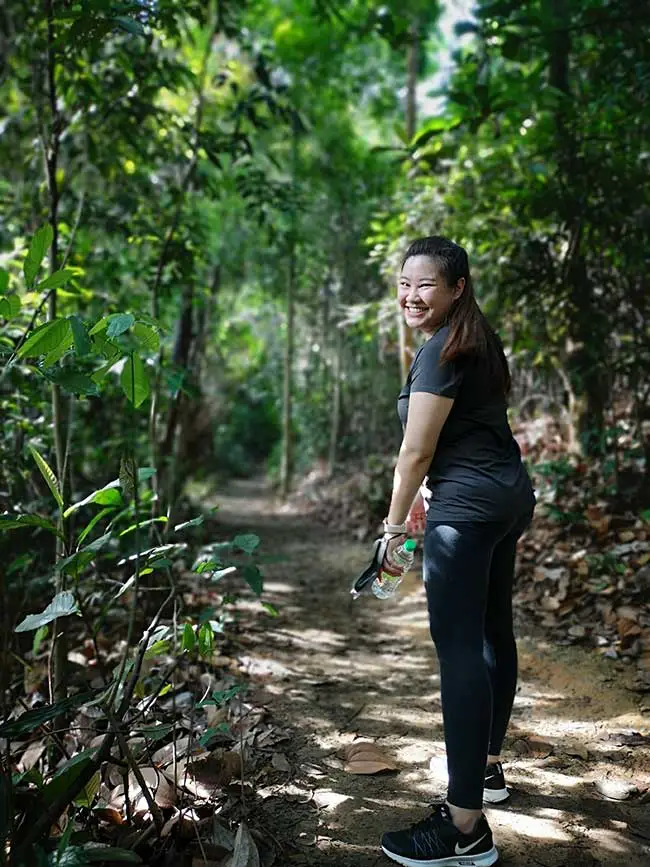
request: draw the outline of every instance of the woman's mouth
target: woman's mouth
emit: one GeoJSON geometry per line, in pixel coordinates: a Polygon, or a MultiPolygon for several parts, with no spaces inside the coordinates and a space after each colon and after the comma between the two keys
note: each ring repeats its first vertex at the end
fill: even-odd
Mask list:
{"type": "Polygon", "coordinates": [[[424,306],[412,305],[405,305],[405,311],[412,315],[419,316],[417,315],[422,315],[427,312],[429,308],[424,306]]]}

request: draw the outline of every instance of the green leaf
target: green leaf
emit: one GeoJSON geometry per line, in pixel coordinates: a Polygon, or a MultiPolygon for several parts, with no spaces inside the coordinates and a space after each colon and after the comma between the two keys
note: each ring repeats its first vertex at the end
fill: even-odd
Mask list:
{"type": "Polygon", "coordinates": [[[192,627],[188,622],[184,626],[181,645],[181,649],[184,651],[192,651],[196,645],[196,636],[192,627]]]}
{"type": "Polygon", "coordinates": [[[131,353],[124,366],[120,379],[121,386],[128,400],[137,408],[146,400],[150,393],[150,385],[148,375],[141,359],[137,354],[131,353]]]}
{"type": "Polygon", "coordinates": [[[91,377],[84,373],[79,371],[67,368],[59,368],[44,374],[46,378],[60,387],[67,393],[77,395],[95,395],[99,394],[99,390],[98,386],[91,377]]]}
{"type": "Polygon", "coordinates": [[[156,725],[150,726],[135,730],[135,735],[145,737],[155,742],[165,737],[173,731],[174,727],[172,724],[160,724],[156,725]]]}
{"type": "Polygon", "coordinates": [[[139,21],[123,16],[118,16],[113,19],[115,23],[119,28],[137,36],[145,36],[145,30],[143,26],[139,21]]]}
{"type": "Polygon", "coordinates": [[[112,533],[109,532],[97,538],[91,543],[68,557],[58,561],[55,567],[57,572],[63,572],[68,574],[77,575],[94,559],[96,554],[107,544],[112,537],[112,533]]]}
{"type": "Polygon", "coordinates": [[[195,518],[179,524],[174,527],[174,531],[177,532],[186,528],[199,526],[204,523],[204,517],[205,516],[201,515],[195,518]]]}
{"type": "Polygon", "coordinates": [[[93,763],[96,749],[91,749],[82,752],[65,762],[62,766],[57,769],[50,782],[46,785],[41,794],[42,802],[45,807],[49,806],[56,801],[61,794],[69,789],[74,783],[77,778],[93,763]]]}
{"type": "Polygon", "coordinates": [[[76,354],[81,357],[88,355],[92,349],[92,344],[88,335],[84,324],[78,315],[74,314],[68,318],[71,326],[76,354]]]}
{"type": "Polygon", "coordinates": [[[250,554],[260,545],[260,538],[254,534],[243,534],[235,537],[232,542],[233,545],[246,553],[250,554]]]}
{"type": "Polygon", "coordinates": [[[90,808],[99,791],[101,780],[101,774],[98,770],[89,782],[74,800],[74,803],[79,806],[90,808]]]}
{"type": "Polygon", "coordinates": [[[67,319],[56,319],[41,326],[34,331],[17,352],[19,358],[40,356],[45,355],[57,349],[67,338],[71,333],[70,324],[67,319]]]}
{"type": "Polygon", "coordinates": [[[24,274],[27,286],[31,288],[35,277],[39,270],[44,257],[52,243],[53,237],[53,230],[49,223],[42,226],[35,234],[32,239],[23,267],[24,274]]]}
{"type": "Polygon", "coordinates": [[[160,346],[160,340],[159,335],[156,330],[138,321],[132,328],[132,332],[139,345],[144,349],[154,352],[158,350],[160,346]]]}
{"type": "Polygon", "coordinates": [[[43,290],[56,289],[68,283],[74,275],[74,272],[70,269],[62,269],[55,272],[39,283],[38,290],[43,290]]]}
{"type": "Polygon", "coordinates": [[[32,710],[22,714],[19,718],[0,725],[0,737],[14,739],[34,731],[42,725],[57,716],[63,716],[94,699],[98,697],[97,691],[77,694],[59,702],[32,710]]]}
{"type": "Polygon", "coordinates": [[[243,567],[242,573],[245,580],[253,590],[257,596],[260,596],[263,590],[263,577],[258,567],[254,564],[248,564],[243,567]]]}
{"type": "Polygon", "coordinates": [[[101,331],[107,329],[109,322],[109,317],[105,316],[100,319],[89,331],[90,336],[95,336],[101,331]]]}
{"type": "Polygon", "coordinates": [[[115,480],[106,485],[102,488],[94,491],[82,500],[69,507],[65,511],[63,517],[66,518],[83,507],[90,504],[98,504],[104,506],[109,506],[116,508],[124,504],[121,493],[119,489],[119,482],[115,480]]]}
{"type": "Polygon", "coordinates": [[[199,745],[203,747],[207,747],[214,737],[222,733],[231,734],[229,726],[225,723],[222,723],[215,727],[208,728],[204,733],[199,740],[199,745]]]}
{"type": "Polygon", "coordinates": [[[64,354],[73,346],[73,337],[71,328],[69,322],[66,322],[67,327],[60,343],[49,352],[47,354],[43,360],[41,365],[45,368],[48,368],[52,366],[61,359],[64,354]]]}
{"type": "Polygon", "coordinates": [[[17,515],[9,513],[0,514],[0,532],[31,527],[38,527],[46,530],[58,536],[58,530],[54,523],[47,519],[37,515],[25,514],[17,515]]]}
{"type": "Polygon", "coordinates": [[[15,294],[2,298],[0,298],[0,316],[8,320],[16,316],[21,311],[21,302],[19,297],[15,294]]]}
{"type": "Polygon", "coordinates": [[[78,544],[81,545],[92,531],[97,523],[109,514],[114,511],[114,507],[109,506],[103,509],[94,516],[78,537],[78,544]]]}
{"type": "Polygon", "coordinates": [[[147,660],[167,653],[171,647],[171,643],[169,639],[160,639],[162,640],[155,641],[146,651],[144,655],[144,659],[147,660]]]}
{"type": "Polygon", "coordinates": [[[128,534],[140,528],[156,523],[167,523],[169,519],[165,516],[158,516],[158,517],[146,520],[132,524],[124,530],[119,533],[120,537],[128,534]]]}
{"type": "Polygon", "coordinates": [[[68,591],[62,591],[55,596],[45,610],[39,614],[29,615],[15,628],[15,632],[24,632],[38,629],[58,618],[79,613],[79,609],[72,593],[68,591]]]}
{"type": "Polygon", "coordinates": [[[212,628],[209,623],[204,623],[200,628],[198,638],[198,642],[199,652],[201,656],[206,657],[210,656],[212,654],[214,647],[214,636],[212,628]]]}
{"type": "Polygon", "coordinates": [[[220,691],[214,691],[209,699],[205,699],[197,704],[196,707],[199,708],[210,705],[216,706],[220,706],[229,701],[247,688],[245,684],[237,684],[227,689],[220,691]]]}
{"type": "Polygon", "coordinates": [[[0,268],[0,294],[4,294],[7,291],[9,283],[9,274],[4,268],[0,268]]]}
{"type": "Polygon", "coordinates": [[[59,507],[63,510],[63,501],[59,487],[59,483],[56,476],[47,463],[34,446],[29,445],[29,449],[38,467],[53,495],[59,507]]]}
{"type": "Polygon", "coordinates": [[[270,603],[266,602],[262,602],[262,606],[267,613],[272,617],[276,617],[279,616],[279,612],[277,608],[270,603]]]}
{"type": "Polygon", "coordinates": [[[34,636],[32,646],[32,652],[34,656],[38,655],[42,643],[47,636],[49,631],[49,627],[46,624],[37,630],[34,636]]]}
{"type": "Polygon", "coordinates": [[[129,330],[135,321],[134,315],[130,314],[116,313],[118,314],[113,314],[108,317],[107,336],[109,338],[117,337],[129,330]]]}

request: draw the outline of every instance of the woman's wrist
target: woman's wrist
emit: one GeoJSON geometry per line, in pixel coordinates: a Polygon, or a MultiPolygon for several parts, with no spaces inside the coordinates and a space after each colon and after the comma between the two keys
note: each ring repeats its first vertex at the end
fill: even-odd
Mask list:
{"type": "Polygon", "coordinates": [[[404,522],[399,524],[390,522],[386,517],[383,522],[383,526],[384,534],[395,535],[400,535],[406,533],[406,522],[404,522]]]}

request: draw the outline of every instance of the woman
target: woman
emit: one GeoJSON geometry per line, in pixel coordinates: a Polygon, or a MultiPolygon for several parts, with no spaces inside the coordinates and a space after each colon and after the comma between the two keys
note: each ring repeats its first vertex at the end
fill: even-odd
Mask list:
{"type": "Polygon", "coordinates": [[[508,365],[500,341],[487,323],[475,300],[465,249],[437,235],[413,241],[404,258],[399,279],[398,298],[407,326],[421,331],[427,340],[416,354],[397,406],[405,432],[396,467],[390,509],[383,528],[390,539],[386,557],[402,541],[423,507],[418,492],[424,480],[428,503],[424,539],[424,574],[431,633],[439,659],[443,718],[449,777],[447,801],[437,806],[433,814],[407,829],[383,834],[382,849],[390,858],[406,867],[444,865],[492,865],[499,859],[489,826],[482,812],[483,800],[495,803],[508,797],[499,757],[513,703],[517,676],[517,658],[512,619],[512,590],[517,541],[531,520],[536,498],[507,420],[506,400],[510,385],[508,365]]]}

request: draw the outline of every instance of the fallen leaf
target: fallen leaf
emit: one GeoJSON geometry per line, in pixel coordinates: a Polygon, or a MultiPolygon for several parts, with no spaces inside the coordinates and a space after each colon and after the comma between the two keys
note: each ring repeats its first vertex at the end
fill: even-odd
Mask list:
{"type": "MultiPolygon", "coordinates": [[[[209,800],[225,787],[234,777],[239,775],[241,764],[239,753],[217,749],[213,753],[197,757],[186,757],[177,764],[177,784],[199,798],[209,800]]],[[[173,780],[173,767],[169,766],[164,772],[168,779],[173,780]]]]}
{"type": "Polygon", "coordinates": [[[18,764],[18,771],[25,772],[31,770],[39,760],[45,751],[46,745],[42,740],[29,746],[23,754],[18,764]]]}
{"type": "Polygon", "coordinates": [[[609,778],[611,779],[598,780],[595,784],[597,791],[607,799],[620,801],[629,799],[638,793],[638,788],[632,783],[626,780],[609,778]]]}
{"type": "MultiPolygon", "coordinates": [[[[156,804],[163,809],[173,807],[176,802],[176,792],[164,774],[156,768],[151,766],[143,766],[139,768],[146,785],[153,797],[156,804]]],[[[132,770],[129,774],[129,797],[135,812],[146,811],[149,807],[135,775],[132,770]]]]}
{"type": "Polygon", "coordinates": [[[374,743],[361,741],[349,745],[345,750],[346,763],[344,769],[347,773],[360,774],[374,774],[386,771],[398,771],[398,765],[381,751],[374,743]]]}
{"type": "Polygon", "coordinates": [[[257,847],[245,823],[243,821],[239,826],[235,839],[234,851],[232,857],[227,863],[226,867],[260,867],[260,859],[257,847]]]}
{"type": "Polygon", "coordinates": [[[272,764],[275,769],[280,771],[287,772],[291,772],[291,767],[286,757],[283,753],[277,752],[273,754],[272,760],[272,764]]]}

